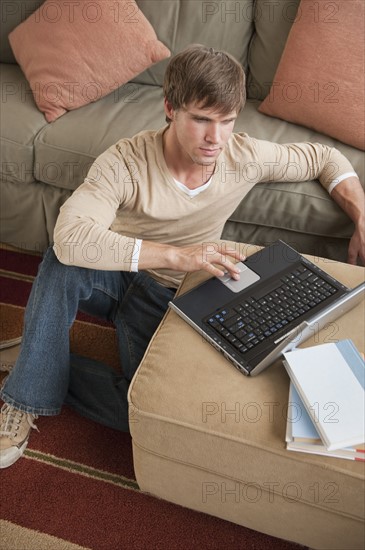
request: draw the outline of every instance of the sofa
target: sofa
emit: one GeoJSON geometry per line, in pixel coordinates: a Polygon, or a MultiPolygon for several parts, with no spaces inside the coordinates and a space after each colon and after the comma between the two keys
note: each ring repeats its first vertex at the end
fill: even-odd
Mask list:
{"type": "MultiPolygon", "coordinates": [[[[162,99],[162,80],[168,58],[154,64],[108,94],[79,108],[71,110],[49,123],[37,107],[27,79],[17,62],[7,36],[41,4],[44,0],[7,0],[2,3],[0,60],[1,64],[1,241],[10,245],[27,250],[44,251],[52,241],[55,222],[61,205],[82,182],[95,158],[116,141],[146,129],[156,129],[165,124],[162,99]]],[[[257,109],[268,94],[299,5],[299,0],[226,0],[221,2],[198,0],[137,0],[138,8],[151,24],[161,42],[174,54],[189,44],[197,42],[228,51],[237,57],[244,67],[247,75],[247,102],[237,121],[235,130],[245,132],[254,137],[278,142],[317,141],[337,147],[349,158],[360,177],[364,182],[364,156],[360,149],[312,128],[263,114],[257,109]]],[[[264,245],[281,238],[302,252],[346,262],[348,242],[353,230],[353,223],[339,208],[316,180],[300,184],[261,183],[254,188],[227,221],[222,238],[229,240],[264,245]]],[[[332,12],[321,12],[315,15],[326,22],[333,19],[332,12]]],[[[288,97],[288,105],[293,103],[293,97],[288,97]]],[[[334,115],[339,106],[334,105],[334,115]]]]}

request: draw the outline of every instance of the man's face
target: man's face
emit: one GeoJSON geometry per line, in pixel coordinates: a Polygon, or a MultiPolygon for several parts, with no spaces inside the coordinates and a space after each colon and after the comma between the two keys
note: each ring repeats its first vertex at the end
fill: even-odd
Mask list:
{"type": "Polygon", "coordinates": [[[173,141],[176,153],[182,155],[188,160],[195,164],[206,166],[214,164],[217,158],[225,146],[232,133],[235,121],[238,113],[234,112],[227,114],[223,114],[214,108],[201,108],[196,103],[192,103],[176,111],[171,108],[167,102],[165,102],[165,109],[167,114],[173,121],[170,126],[172,133],[173,141]]]}

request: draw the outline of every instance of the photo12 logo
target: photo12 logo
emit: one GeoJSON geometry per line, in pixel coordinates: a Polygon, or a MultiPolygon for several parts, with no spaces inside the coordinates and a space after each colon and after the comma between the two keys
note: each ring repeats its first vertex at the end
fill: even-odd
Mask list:
{"type": "MultiPolygon", "coordinates": [[[[303,15],[303,9],[300,4],[300,0],[267,0],[253,3],[242,0],[238,1],[222,0],[220,1],[203,1],[201,5],[201,18],[203,23],[217,22],[234,24],[251,23],[258,23],[262,21],[270,23],[294,23],[300,20],[303,15]]],[[[334,1],[307,1],[307,11],[310,16],[311,23],[323,23],[334,24],[339,23],[338,15],[340,11],[340,6],[338,2],[334,1]]]]}
{"type": "Polygon", "coordinates": [[[122,23],[126,23],[135,24],[139,22],[139,7],[134,1],[126,2],[122,2],[115,0],[92,0],[88,1],[80,0],[50,0],[44,3],[34,0],[25,0],[16,2],[9,0],[2,0],[1,5],[1,22],[5,23],[15,17],[24,20],[30,16],[34,17],[36,23],[45,22],[51,24],[55,24],[62,20],[63,21],[71,24],[80,19],[88,23],[93,24],[97,23],[104,17],[108,17],[108,20],[117,24],[122,23]]]}
{"type": "Polygon", "coordinates": [[[250,505],[254,504],[261,503],[265,500],[271,504],[280,501],[284,501],[293,504],[303,501],[307,503],[310,502],[317,504],[322,503],[327,504],[337,504],[340,502],[339,495],[339,487],[337,483],[333,482],[327,482],[321,483],[317,482],[307,486],[294,481],[288,481],[284,483],[277,481],[264,481],[260,483],[252,481],[242,482],[230,480],[221,482],[209,481],[203,481],[201,485],[201,499],[204,504],[216,501],[222,504],[238,504],[245,503],[250,505]]]}

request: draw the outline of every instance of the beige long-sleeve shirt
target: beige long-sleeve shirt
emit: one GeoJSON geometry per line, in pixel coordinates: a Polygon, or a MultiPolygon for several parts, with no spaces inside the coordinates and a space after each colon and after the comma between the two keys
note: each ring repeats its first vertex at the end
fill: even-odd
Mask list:
{"type": "MultiPolygon", "coordinates": [[[[148,240],[178,246],[219,241],[225,223],[244,197],[258,182],[300,182],[318,178],[321,184],[328,190],[333,181],[345,173],[353,172],[352,164],[337,150],[320,144],[301,143],[281,145],[252,138],[245,134],[233,134],[218,159],[210,186],[192,199],[177,186],[165,163],[162,137],[166,127],[158,131],[144,131],[129,139],[122,139],[97,158],[84,181],[61,208],[54,232],[54,249],[60,261],[64,264],[106,270],[131,270],[132,256],[137,239],[148,240]]],[[[164,285],[177,287],[184,273],[161,269],[149,273],[164,285]]]]}

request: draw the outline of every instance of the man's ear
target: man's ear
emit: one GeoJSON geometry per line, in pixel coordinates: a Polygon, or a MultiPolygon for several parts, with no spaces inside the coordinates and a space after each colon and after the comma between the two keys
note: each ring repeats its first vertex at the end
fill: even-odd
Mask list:
{"type": "Polygon", "coordinates": [[[164,99],[164,108],[167,119],[168,119],[172,121],[174,119],[175,111],[171,103],[165,98],[164,99]]]}

